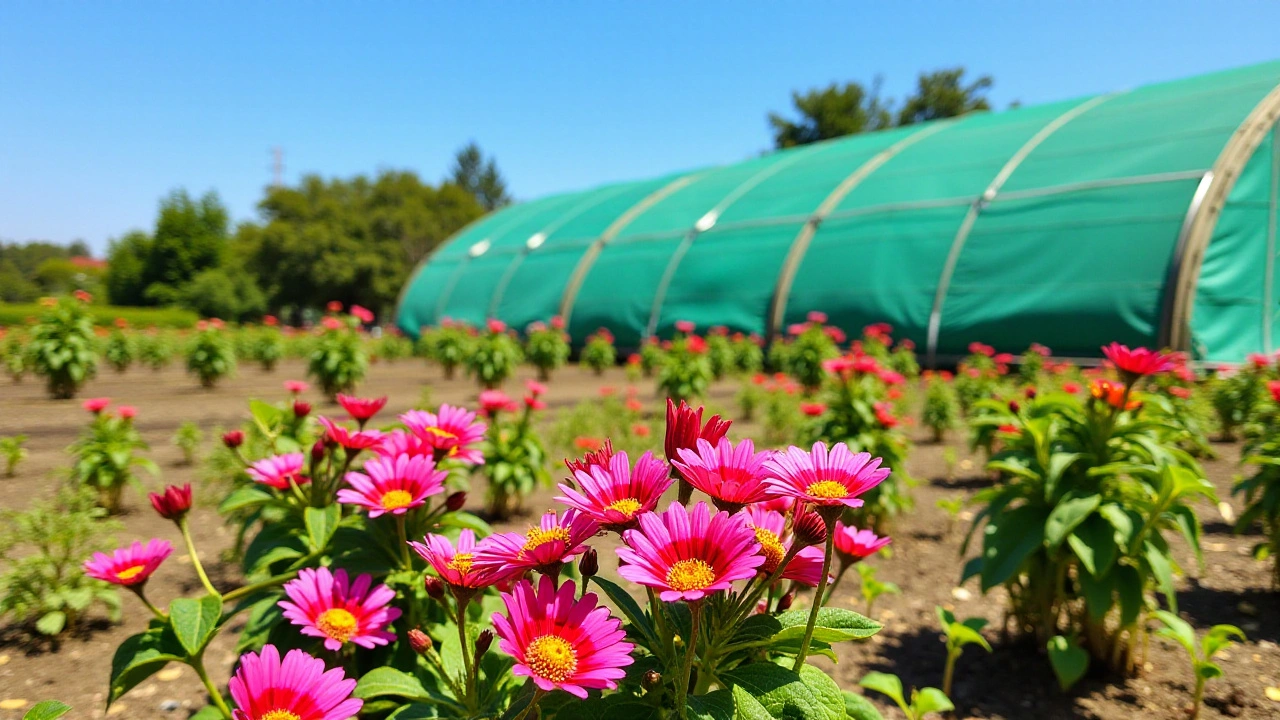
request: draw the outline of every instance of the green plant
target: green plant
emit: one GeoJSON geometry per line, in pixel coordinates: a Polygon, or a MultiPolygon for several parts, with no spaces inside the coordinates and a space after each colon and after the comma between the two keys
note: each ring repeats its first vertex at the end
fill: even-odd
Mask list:
{"type": "Polygon", "coordinates": [[[81,566],[93,552],[104,549],[110,535],[121,527],[117,521],[104,518],[105,512],[96,506],[92,492],[63,489],[52,502],[36,501],[25,511],[6,511],[0,514],[0,559],[9,567],[0,577],[0,617],[8,616],[20,623],[33,623],[34,630],[43,635],[54,636],[73,631],[95,603],[104,607],[113,621],[119,618],[120,597],[107,583],[86,577],[81,566]]]}
{"type": "Polygon", "coordinates": [[[639,353],[640,357],[640,364],[645,377],[651,377],[661,365],[665,357],[665,353],[658,338],[656,337],[650,337],[643,342],[639,353]]]}
{"type": "Polygon", "coordinates": [[[203,434],[198,424],[192,421],[185,421],[178,428],[172,438],[173,444],[180,449],[182,456],[182,465],[193,465],[196,459],[196,455],[203,440],[203,434]]]}
{"type": "Polygon", "coordinates": [[[17,332],[10,331],[4,335],[4,345],[0,349],[0,355],[3,359],[5,370],[15,383],[20,383],[31,365],[30,348],[23,335],[17,332]]]}
{"type": "Polygon", "coordinates": [[[393,328],[386,328],[381,336],[374,344],[374,355],[382,360],[393,362],[413,356],[414,344],[393,328]]]}
{"type": "Polygon", "coordinates": [[[103,411],[95,413],[90,423],[68,450],[74,461],[71,470],[71,478],[80,486],[91,488],[97,492],[99,505],[109,513],[116,514],[121,510],[121,496],[126,483],[137,481],[133,471],[138,467],[158,475],[158,469],[154,462],[136,454],[149,448],[136,429],[131,416],[122,416],[103,411]]]}
{"type": "Polygon", "coordinates": [[[1233,637],[1245,641],[1245,634],[1235,626],[1222,624],[1213,626],[1203,635],[1197,648],[1196,635],[1191,625],[1173,613],[1158,609],[1152,615],[1165,626],[1156,631],[1159,636],[1175,641],[1185,649],[1191,663],[1194,677],[1193,706],[1190,716],[1193,720],[1198,717],[1202,703],[1205,684],[1209,680],[1223,677],[1223,669],[1213,661],[1214,656],[1234,644],[1233,637]]]}
{"type": "Polygon", "coordinates": [[[941,443],[944,439],[947,431],[959,426],[961,413],[958,397],[952,384],[939,377],[935,376],[928,379],[921,419],[923,425],[932,431],[934,443],[941,443]]]}
{"type": "Polygon", "coordinates": [[[604,374],[605,370],[613,366],[616,362],[616,352],[613,335],[606,328],[602,328],[588,337],[580,357],[580,363],[591,369],[597,376],[604,374]]]}
{"type": "Polygon", "coordinates": [[[808,322],[787,345],[785,352],[780,351],[784,369],[804,390],[806,394],[814,394],[820,389],[826,376],[824,362],[838,356],[838,348],[824,326],[818,322],[808,322]]]}
{"type": "Polygon", "coordinates": [[[1235,441],[1237,430],[1251,419],[1256,409],[1264,397],[1265,387],[1261,372],[1251,365],[1242,367],[1229,375],[1215,377],[1210,386],[1210,396],[1212,405],[1217,416],[1222,440],[1228,442],[1235,441]]]}
{"type": "MultiPolygon", "coordinates": [[[[1251,476],[1238,480],[1232,494],[1244,495],[1245,507],[1234,526],[1237,533],[1246,532],[1256,524],[1261,524],[1266,538],[1254,547],[1254,556],[1259,559],[1270,559],[1272,563],[1272,588],[1280,588],[1280,421],[1277,411],[1280,407],[1280,401],[1275,401],[1262,416],[1267,420],[1260,424],[1259,433],[1243,447],[1243,462],[1256,468],[1251,476]]],[[[1273,384],[1274,392],[1280,393],[1280,384],[1273,384]]]]}
{"type": "MultiPolygon", "coordinates": [[[[159,308],[131,307],[93,304],[86,307],[93,325],[103,327],[112,325],[119,319],[125,320],[131,327],[141,327],[192,328],[199,319],[195,313],[177,308],[159,308]]],[[[24,324],[29,318],[41,315],[46,308],[39,303],[0,303],[0,326],[12,326],[24,324]]]]}
{"type": "Polygon", "coordinates": [[[284,357],[285,347],[284,340],[280,332],[274,327],[264,327],[252,334],[251,344],[249,354],[252,359],[260,364],[264,372],[273,372],[278,362],[284,357]]]}
{"type": "Polygon", "coordinates": [[[237,366],[232,344],[226,333],[216,324],[211,324],[197,332],[190,342],[186,356],[186,366],[188,371],[196,376],[203,388],[212,389],[223,378],[232,374],[237,366]]]}
{"type": "Polygon", "coordinates": [[[710,330],[705,339],[706,356],[709,362],[712,375],[715,380],[721,380],[728,374],[736,369],[734,349],[725,328],[717,327],[710,330]]]}
{"type": "Polygon", "coordinates": [[[472,344],[471,352],[466,361],[467,371],[483,389],[494,389],[500,387],[516,370],[523,359],[520,344],[506,329],[505,325],[495,321],[490,321],[488,332],[475,340],[472,344]]]}
{"type": "Polygon", "coordinates": [[[914,349],[914,345],[905,339],[897,345],[886,361],[888,367],[908,379],[916,379],[920,374],[920,367],[914,349]]]}
{"type": "Polygon", "coordinates": [[[138,361],[154,371],[158,371],[169,365],[172,361],[174,353],[174,344],[172,338],[153,331],[149,331],[141,336],[138,341],[138,361]]]}
{"type": "Polygon", "coordinates": [[[947,525],[946,534],[950,535],[960,514],[966,503],[966,498],[961,494],[951,498],[941,498],[936,501],[935,506],[947,514],[947,525]]]}
{"type": "Polygon", "coordinates": [[[530,327],[525,347],[525,355],[531,365],[537,369],[539,379],[544,382],[549,380],[553,371],[561,367],[568,361],[570,354],[570,346],[562,325],[554,320],[550,326],[537,322],[530,327]]]}
{"type": "MultiPolygon", "coordinates": [[[[902,682],[898,676],[879,672],[866,673],[858,685],[890,697],[906,716],[907,720],[920,720],[930,714],[936,713],[941,714],[954,710],[954,706],[945,693],[937,688],[928,687],[917,690],[913,688],[909,704],[906,699],[902,682]]],[[[866,716],[862,716],[858,720],[864,720],[866,716]]]]}
{"type": "Polygon", "coordinates": [[[308,358],[308,375],[316,380],[327,397],[335,398],[338,393],[351,394],[359,382],[363,380],[368,370],[368,358],[359,336],[354,329],[358,322],[353,316],[342,318],[332,315],[325,318],[322,327],[308,358]]]}
{"type": "Polygon", "coordinates": [[[120,328],[116,328],[109,335],[103,350],[103,355],[108,364],[119,373],[124,373],[134,361],[136,356],[135,345],[131,336],[120,328]]]}
{"type": "Polygon", "coordinates": [[[764,355],[761,338],[754,335],[748,336],[738,333],[732,339],[733,364],[737,372],[745,374],[752,374],[762,372],[764,365],[764,355]]]}
{"type": "Polygon", "coordinates": [[[28,438],[24,433],[14,436],[0,437],[0,455],[5,459],[5,477],[13,477],[16,473],[16,469],[19,463],[28,456],[28,452],[24,446],[28,438]]]}
{"type": "Polygon", "coordinates": [[[657,386],[660,394],[676,402],[684,401],[693,402],[706,396],[710,383],[713,378],[712,362],[708,355],[708,345],[702,338],[692,335],[682,335],[674,340],[664,357],[657,374],[657,386]]]}
{"type": "Polygon", "coordinates": [[[750,379],[743,381],[735,397],[737,403],[739,407],[739,414],[738,419],[744,422],[751,422],[759,409],[766,401],[767,395],[764,385],[767,380],[763,375],[757,374],[750,379]]]}
{"type": "Polygon", "coordinates": [[[453,379],[457,368],[465,363],[471,352],[471,346],[474,341],[474,330],[465,324],[442,320],[440,327],[424,330],[418,342],[427,358],[439,364],[442,368],[446,379],[453,379]]]}
{"type": "Polygon", "coordinates": [[[965,646],[972,644],[980,646],[990,653],[992,648],[986,639],[981,635],[981,630],[988,624],[985,618],[969,618],[963,621],[957,621],[953,613],[941,607],[937,607],[936,612],[944,632],[947,656],[943,680],[942,691],[947,697],[951,695],[955,664],[961,655],[965,646]]]}
{"type": "Polygon", "coordinates": [[[55,700],[45,700],[38,703],[24,714],[23,720],[56,720],[64,715],[73,708],[70,706],[55,700]]]}
{"type": "Polygon", "coordinates": [[[954,479],[956,475],[956,471],[958,464],[958,453],[954,447],[947,447],[943,448],[942,455],[943,462],[946,469],[946,475],[947,479],[954,479]]]}
{"type": "Polygon", "coordinates": [[[881,596],[887,594],[900,594],[900,589],[895,583],[876,580],[876,568],[864,562],[854,566],[860,577],[860,592],[866,604],[866,615],[872,616],[875,601],[881,596]]]}
{"type": "Polygon", "coordinates": [[[97,359],[91,318],[85,306],[85,302],[74,298],[66,297],[49,304],[32,331],[29,350],[32,371],[46,380],[49,394],[56,399],[69,399],[74,397],[84,382],[96,375],[97,359]]]}
{"type": "Polygon", "coordinates": [[[485,463],[480,469],[487,479],[486,505],[490,518],[503,520],[523,511],[526,499],[537,487],[551,485],[547,454],[542,442],[533,426],[535,403],[525,403],[522,410],[509,412],[495,408],[489,413],[490,418],[485,449],[485,463]]]}

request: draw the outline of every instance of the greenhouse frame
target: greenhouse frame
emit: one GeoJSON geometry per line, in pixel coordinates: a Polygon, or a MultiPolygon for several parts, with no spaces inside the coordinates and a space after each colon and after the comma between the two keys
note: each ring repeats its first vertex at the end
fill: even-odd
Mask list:
{"type": "Polygon", "coordinates": [[[1039,341],[1060,357],[1095,357],[1108,341],[1188,350],[1199,360],[1233,363],[1253,352],[1274,352],[1277,339],[1277,200],[1280,189],[1280,61],[1072,100],[928,122],[777,151],[734,164],[551,196],[506,207],[476,221],[442,244],[415,269],[401,296],[396,324],[412,336],[446,318],[477,324],[494,317],[517,329],[561,315],[575,344],[602,326],[612,331],[619,346],[633,349],[649,337],[670,337],[678,320],[776,338],[815,309],[852,334],[871,322],[890,322],[898,338],[912,339],[931,364],[950,362],[976,340],[1013,353],[1039,341]]]}

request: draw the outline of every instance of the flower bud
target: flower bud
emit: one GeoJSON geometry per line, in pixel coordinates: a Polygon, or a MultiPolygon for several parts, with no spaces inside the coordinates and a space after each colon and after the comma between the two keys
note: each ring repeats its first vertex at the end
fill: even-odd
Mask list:
{"type": "Polygon", "coordinates": [[[776,609],[781,612],[789,609],[794,602],[796,595],[795,590],[791,590],[785,594],[782,598],[780,598],[776,609]]]}
{"type": "Polygon", "coordinates": [[[803,547],[824,544],[827,537],[826,526],[824,521],[816,512],[800,509],[797,513],[794,521],[793,528],[796,542],[803,547]]]}
{"type": "Polygon", "coordinates": [[[189,510],[192,503],[192,491],[190,483],[180,486],[168,486],[163,494],[155,493],[150,493],[149,498],[153,507],[160,516],[168,520],[179,521],[189,510]]]}
{"type": "Polygon", "coordinates": [[[311,458],[313,462],[319,462],[324,458],[326,451],[326,445],[323,438],[313,444],[310,451],[311,458]]]}
{"type": "Polygon", "coordinates": [[[467,497],[466,491],[458,491],[451,494],[446,498],[445,505],[447,510],[451,512],[455,512],[460,510],[464,507],[467,497]]]}
{"type": "Polygon", "coordinates": [[[661,673],[653,669],[649,669],[642,677],[642,686],[646,691],[650,691],[660,686],[662,682],[662,677],[661,673]]]}
{"type": "Polygon", "coordinates": [[[432,646],[432,641],[430,637],[420,630],[415,628],[408,631],[407,636],[410,645],[415,652],[419,654],[424,654],[431,650],[432,646]]]}
{"type": "Polygon", "coordinates": [[[587,548],[579,560],[578,568],[582,578],[586,579],[595,576],[598,572],[599,568],[598,561],[598,552],[593,548],[587,548]]]}
{"type": "Polygon", "coordinates": [[[427,575],[424,580],[425,589],[429,597],[437,601],[443,601],[445,594],[445,586],[438,577],[427,575]]]}
{"type": "Polygon", "coordinates": [[[222,443],[228,448],[233,450],[238,448],[244,443],[245,435],[243,431],[239,430],[232,430],[222,434],[222,443]]]}
{"type": "Polygon", "coordinates": [[[475,661],[478,663],[482,657],[486,654],[492,644],[494,637],[493,631],[489,629],[485,629],[478,636],[475,643],[475,661]]]}
{"type": "Polygon", "coordinates": [[[309,402],[299,400],[295,400],[293,404],[293,411],[296,417],[300,419],[307,417],[310,413],[312,408],[309,402]]]}
{"type": "Polygon", "coordinates": [[[1027,399],[1034,399],[1037,397],[1038,393],[1037,389],[1033,387],[1027,387],[1024,393],[1027,399]]]}
{"type": "Polygon", "coordinates": [[[1008,407],[1010,411],[1015,414],[1020,413],[1020,404],[1016,400],[1008,402],[1008,407]]]}

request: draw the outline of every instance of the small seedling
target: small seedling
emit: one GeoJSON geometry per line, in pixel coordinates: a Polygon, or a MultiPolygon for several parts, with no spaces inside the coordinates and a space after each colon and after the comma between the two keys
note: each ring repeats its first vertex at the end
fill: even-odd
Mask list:
{"type": "Polygon", "coordinates": [[[173,444],[181,450],[183,458],[182,465],[193,465],[196,459],[196,454],[203,440],[203,435],[198,425],[191,421],[186,421],[179,426],[172,439],[173,444]]]}
{"type": "Polygon", "coordinates": [[[937,614],[946,636],[946,645],[947,655],[942,690],[945,695],[950,696],[952,691],[952,683],[955,665],[962,653],[964,646],[971,644],[979,645],[991,653],[992,649],[989,643],[979,632],[988,624],[985,618],[969,618],[963,621],[957,621],[953,613],[941,607],[936,607],[937,614]]]}
{"type": "Polygon", "coordinates": [[[854,566],[860,576],[861,582],[861,593],[866,603],[866,615],[871,617],[875,599],[884,594],[900,594],[900,590],[895,583],[879,581],[875,578],[876,570],[873,566],[864,563],[860,563],[854,566]]]}
{"type": "Polygon", "coordinates": [[[1222,677],[1224,673],[1221,667],[1212,661],[1214,656],[1234,644],[1233,636],[1243,642],[1246,638],[1244,634],[1238,627],[1223,624],[1213,626],[1201,639],[1199,653],[1196,647],[1196,636],[1193,628],[1185,621],[1171,612],[1161,610],[1154,613],[1155,617],[1165,626],[1157,631],[1158,635],[1175,641],[1183,647],[1190,659],[1195,678],[1193,698],[1193,706],[1190,716],[1193,720],[1198,717],[1203,698],[1204,686],[1208,680],[1222,677]]]}
{"type": "Polygon", "coordinates": [[[4,458],[7,477],[13,477],[16,472],[17,464],[27,457],[28,452],[24,446],[27,440],[27,435],[17,435],[10,437],[0,438],[0,455],[4,458]]]}
{"type": "Polygon", "coordinates": [[[956,475],[956,469],[958,462],[958,456],[955,448],[949,446],[943,449],[942,456],[946,469],[946,476],[948,480],[953,480],[956,475]]]}
{"type": "Polygon", "coordinates": [[[936,688],[930,687],[912,690],[910,704],[906,700],[903,686],[899,676],[877,672],[870,672],[858,683],[863,687],[886,695],[892,699],[904,713],[908,720],[921,720],[931,713],[941,714],[954,710],[954,705],[944,692],[936,688]]]}
{"type": "Polygon", "coordinates": [[[936,507],[946,512],[948,517],[947,524],[947,535],[950,535],[958,518],[966,503],[965,497],[961,494],[951,498],[944,498],[936,501],[936,507]]]}

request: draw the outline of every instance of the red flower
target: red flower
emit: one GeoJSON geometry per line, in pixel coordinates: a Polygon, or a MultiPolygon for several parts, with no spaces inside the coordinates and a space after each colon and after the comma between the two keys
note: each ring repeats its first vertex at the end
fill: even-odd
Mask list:
{"type": "Polygon", "coordinates": [[[353,304],[350,308],[350,314],[355,317],[363,323],[368,324],[373,322],[375,317],[373,312],[359,305],[353,304]]]}
{"type": "Polygon", "coordinates": [[[1000,425],[997,429],[998,432],[1013,435],[1021,435],[1021,430],[1017,426],[1010,424],[1000,425]]]}
{"type": "Polygon", "coordinates": [[[245,435],[243,431],[239,430],[226,431],[222,436],[222,440],[225,446],[230,449],[235,449],[241,446],[245,439],[245,435]]]}
{"type": "Polygon", "coordinates": [[[330,301],[327,305],[328,312],[332,313],[336,313],[341,312],[343,308],[343,304],[339,301],[333,300],[335,301],[330,301]]]}
{"type": "Polygon", "coordinates": [[[383,441],[382,433],[376,430],[366,430],[354,432],[343,426],[339,425],[328,418],[322,416],[317,419],[326,431],[325,438],[330,442],[340,445],[350,453],[380,446],[383,441]]]}
{"type": "Polygon", "coordinates": [[[583,459],[565,459],[565,463],[571,474],[575,474],[579,469],[590,475],[592,466],[598,466],[607,469],[614,453],[611,441],[606,439],[602,442],[594,438],[580,437],[575,439],[574,444],[578,449],[586,451],[583,459]]]}
{"type": "Polygon", "coordinates": [[[808,322],[819,325],[825,324],[828,320],[828,316],[825,312],[817,311],[811,311],[807,313],[806,318],[808,322]]]}
{"type": "Polygon", "coordinates": [[[1141,377],[1167,371],[1173,368],[1173,363],[1169,355],[1141,347],[1131,350],[1126,346],[1114,342],[1109,345],[1103,347],[1102,350],[1107,359],[1111,361],[1129,383],[1141,377]]]}
{"type": "Polygon", "coordinates": [[[695,354],[700,355],[707,353],[707,345],[704,339],[696,335],[689,335],[687,342],[687,348],[695,354]]]}
{"type": "Polygon", "coordinates": [[[293,404],[293,410],[296,417],[300,419],[304,418],[310,414],[312,408],[310,403],[296,399],[293,404]]]}
{"type": "Polygon", "coordinates": [[[827,409],[825,404],[817,402],[802,402],[799,406],[800,411],[805,415],[811,417],[817,417],[822,415],[827,409]]]}
{"type": "Polygon", "coordinates": [[[1010,353],[1001,353],[994,355],[992,359],[998,364],[1002,364],[1006,365],[1010,363],[1014,360],[1014,356],[1010,353]]]}
{"type": "Polygon", "coordinates": [[[321,323],[324,328],[328,330],[340,330],[343,326],[342,321],[335,317],[331,316],[327,316],[322,319],[321,323]]]}
{"type": "Polygon", "coordinates": [[[1189,388],[1178,386],[1172,386],[1168,388],[1168,392],[1171,396],[1183,399],[1189,399],[1191,395],[1191,392],[1189,388]]]}
{"type": "Polygon", "coordinates": [[[711,416],[704,425],[702,418],[704,409],[701,405],[695,410],[682,400],[678,407],[668,398],[667,403],[666,426],[664,449],[668,461],[678,459],[680,449],[696,450],[698,439],[703,439],[715,446],[727,433],[732,421],[722,420],[719,415],[711,416]]]}
{"type": "Polygon", "coordinates": [[[595,452],[600,450],[608,441],[602,441],[597,438],[581,436],[574,439],[574,444],[577,449],[589,452],[595,452]]]}
{"type": "Polygon", "coordinates": [[[631,427],[632,434],[636,436],[636,437],[645,438],[649,437],[651,433],[651,429],[643,423],[636,423],[631,427]]]}
{"type": "Polygon", "coordinates": [[[640,412],[643,408],[643,404],[635,398],[629,398],[626,402],[626,406],[629,411],[636,413],[640,412]]]}
{"type": "Polygon", "coordinates": [[[1125,391],[1125,385],[1104,379],[1098,379],[1093,382],[1090,392],[1093,398],[1102,400],[1112,407],[1119,410],[1124,402],[1123,410],[1135,410],[1140,404],[1139,400],[1131,399],[1124,403],[1125,391]]]}
{"type": "Polygon", "coordinates": [[[110,398],[104,397],[86,399],[82,404],[82,408],[87,411],[96,415],[101,413],[111,402],[110,398]]]}
{"type": "Polygon", "coordinates": [[[600,397],[605,398],[611,397],[617,393],[617,388],[610,386],[604,386],[599,389],[599,393],[600,397]]]}
{"type": "Polygon", "coordinates": [[[278,326],[279,322],[278,318],[272,315],[265,315],[263,318],[263,324],[269,327],[273,327],[278,326]]]}
{"type": "Polygon", "coordinates": [[[355,397],[340,393],[336,397],[338,402],[350,416],[353,419],[362,424],[372,418],[386,405],[388,398],[384,396],[375,399],[355,397]]]}
{"type": "Polygon", "coordinates": [[[692,334],[696,327],[694,322],[686,320],[680,320],[675,322],[675,327],[678,332],[688,334],[692,334]]]}
{"type": "Polygon", "coordinates": [[[550,324],[553,329],[559,330],[563,330],[565,326],[565,322],[562,316],[556,315],[551,318],[550,324]]]}
{"type": "Polygon", "coordinates": [[[1267,387],[1274,401],[1280,404],[1280,381],[1274,380],[1267,382],[1267,387]]]}
{"type": "Polygon", "coordinates": [[[153,507],[160,516],[166,519],[176,521],[182,518],[189,510],[192,504],[192,491],[190,483],[180,487],[171,485],[166,488],[163,494],[157,493],[150,493],[148,497],[153,507]]]}
{"type": "Polygon", "coordinates": [[[887,429],[895,427],[898,423],[898,419],[892,414],[892,406],[888,403],[884,402],[874,403],[874,409],[877,420],[881,425],[887,429]]]}
{"type": "Polygon", "coordinates": [[[513,400],[503,392],[499,390],[486,390],[480,393],[479,400],[482,410],[487,415],[492,416],[497,413],[503,411],[516,409],[517,407],[513,400]]]}
{"type": "Polygon", "coordinates": [[[968,347],[969,352],[974,355],[984,355],[988,357],[991,357],[995,355],[995,350],[990,346],[976,341],[971,343],[968,347]]]}
{"type": "Polygon", "coordinates": [[[131,420],[136,417],[137,411],[136,407],[127,405],[121,405],[118,409],[119,416],[123,419],[127,420],[131,420]]]}
{"type": "Polygon", "coordinates": [[[628,356],[626,362],[629,366],[640,366],[642,363],[642,358],[638,353],[633,353],[628,356]]]}
{"type": "Polygon", "coordinates": [[[547,407],[545,402],[540,399],[535,395],[528,395],[523,398],[523,401],[527,408],[534,410],[542,410],[547,407]]]}
{"type": "Polygon", "coordinates": [[[1067,382],[1063,384],[1062,389],[1066,392],[1073,394],[1078,393],[1081,389],[1078,383],[1072,382],[1067,382]]]}
{"type": "Polygon", "coordinates": [[[488,331],[493,334],[500,334],[505,332],[508,326],[502,321],[495,318],[491,318],[487,321],[486,326],[488,331]]]}

